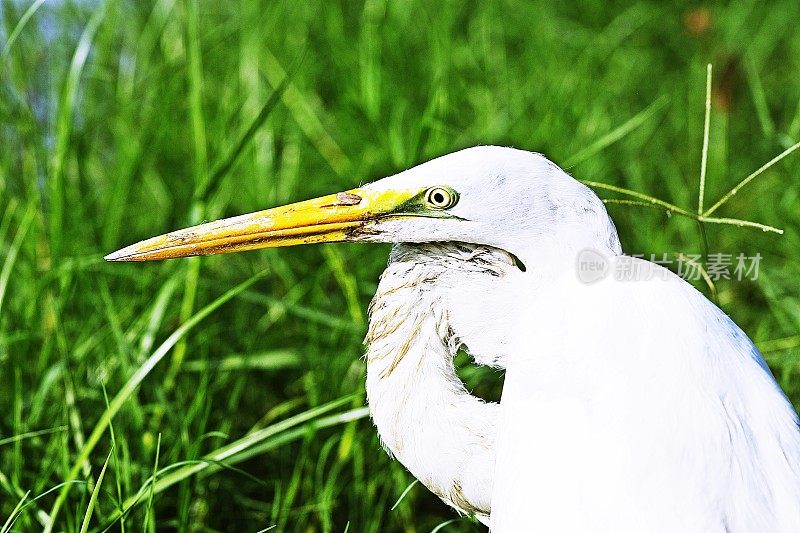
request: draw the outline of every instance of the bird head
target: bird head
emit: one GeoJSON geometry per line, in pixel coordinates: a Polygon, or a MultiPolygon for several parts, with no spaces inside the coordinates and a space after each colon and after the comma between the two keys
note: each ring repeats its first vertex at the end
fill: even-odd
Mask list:
{"type": "Polygon", "coordinates": [[[573,179],[543,156],[522,150],[483,145],[440,157],[400,173],[351,190],[266,210],[210,222],[141,241],[106,256],[108,261],[142,261],[224,253],[262,248],[337,241],[400,242],[410,243],[456,241],[499,248],[527,262],[545,256],[551,258],[557,249],[572,251],[588,247],[619,253],[619,245],[614,228],[601,201],[587,188],[573,179]]]}

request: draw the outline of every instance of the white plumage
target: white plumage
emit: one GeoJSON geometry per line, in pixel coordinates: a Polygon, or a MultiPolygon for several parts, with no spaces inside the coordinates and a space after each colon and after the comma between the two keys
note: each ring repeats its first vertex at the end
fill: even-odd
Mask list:
{"type": "MultiPolygon", "coordinates": [[[[373,302],[367,352],[369,400],[374,421],[386,446],[413,474],[448,503],[485,520],[490,511],[492,531],[725,532],[800,532],[800,436],[796,414],[750,340],[724,313],[686,282],[659,266],[634,258],[623,258],[614,227],[597,196],[538,154],[485,146],[449,155],[374,185],[394,187],[399,180],[451,185],[462,197],[452,214],[470,219],[478,228],[457,229],[461,221],[451,221],[454,231],[437,239],[475,244],[398,245],[373,302]],[[478,362],[507,369],[500,408],[468,395],[455,374],[451,359],[462,342],[478,362]],[[612,274],[619,260],[639,264],[620,266],[639,272],[641,280],[622,280],[613,274],[590,284],[578,277],[577,255],[586,248],[605,256],[612,274]],[[471,204],[458,208],[471,195],[482,208],[479,216],[471,204]],[[503,250],[516,255],[526,267],[522,273],[503,250]]],[[[415,231],[414,225],[397,221],[396,241],[425,240],[434,230],[415,231]]]]}
{"type": "Polygon", "coordinates": [[[686,282],[656,265],[623,256],[614,226],[596,195],[539,154],[505,148],[476,147],[451,154],[352,191],[184,230],[138,243],[107,257],[111,260],[144,260],[343,239],[397,243],[372,303],[367,344],[367,392],[372,416],[385,447],[431,490],[459,511],[476,515],[496,533],[527,531],[556,532],[800,532],[800,438],[797,416],[750,340],[724,313],[686,282]],[[501,404],[486,403],[468,393],[454,371],[453,357],[460,346],[468,350],[477,363],[506,369],[501,404]],[[579,278],[577,260],[587,250],[613,273],[621,261],[648,273],[639,281],[625,281],[611,274],[587,284],[579,278]]]}
{"type": "Polygon", "coordinates": [[[527,340],[509,360],[503,393],[492,514],[494,531],[519,531],[522,523],[537,531],[778,532],[800,531],[800,445],[796,415],[750,341],[728,317],[687,283],[657,266],[665,274],[648,281],[618,281],[611,277],[592,285],[585,285],[566,274],[538,292],[535,305],[526,314],[527,340]]]}

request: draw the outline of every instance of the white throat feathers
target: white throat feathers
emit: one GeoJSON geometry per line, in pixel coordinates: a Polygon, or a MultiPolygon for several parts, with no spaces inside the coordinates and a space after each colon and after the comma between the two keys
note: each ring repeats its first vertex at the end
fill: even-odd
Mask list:
{"type": "MultiPolygon", "coordinates": [[[[471,395],[456,374],[453,359],[459,348],[464,347],[478,363],[503,367],[504,331],[487,328],[485,317],[494,314],[486,308],[503,303],[509,277],[521,274],[512,257],[494,248],[456,243],[396,245],[370,307],[370,323],[366,340],[367,380],[366,387],[371,415],[384,446],[429,489],[459,511],[487,519],[490,509],[494,463],[494,448],[499,406],[471,395]],[[459,300],[477,298],[485,304],[480,315],[459,315],[460,310],[474,307],[458,305],[459,300]]],[[[507,328],[508,321],[497,320],[496,325],[507,328]]],[[[512,312],[506,309],[493,316],[512,312]]]]}

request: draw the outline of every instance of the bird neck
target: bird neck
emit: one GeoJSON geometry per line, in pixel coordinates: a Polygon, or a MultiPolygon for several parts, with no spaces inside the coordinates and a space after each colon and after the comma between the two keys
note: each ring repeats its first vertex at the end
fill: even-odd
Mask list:
{"type": "Polygon", "coordinates": [[[455,347],[449,342],[452,336],[446,307],[434,285],[440,277],[441,264],[434,261],[420,264],[414,260],[389,264],[370,308],[370,325],[367,337],[367,392],[371,415],[385,447],[428,488],[449,504],[464,512],[486,517],[490,509],[494,462],[494,449],[498,406],[470,395],[457,375],[453,363],[455,347]]]}

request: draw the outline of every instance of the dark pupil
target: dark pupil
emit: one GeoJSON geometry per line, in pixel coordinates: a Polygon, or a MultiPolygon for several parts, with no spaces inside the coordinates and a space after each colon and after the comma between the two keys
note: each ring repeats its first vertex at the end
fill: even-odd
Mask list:
{"type": "Polygon", "coordinates": [[[445,202],[445,198],[443,194],[440,192],[434,193],[434,202],[438,204],[442,204],[445,202]]]}

